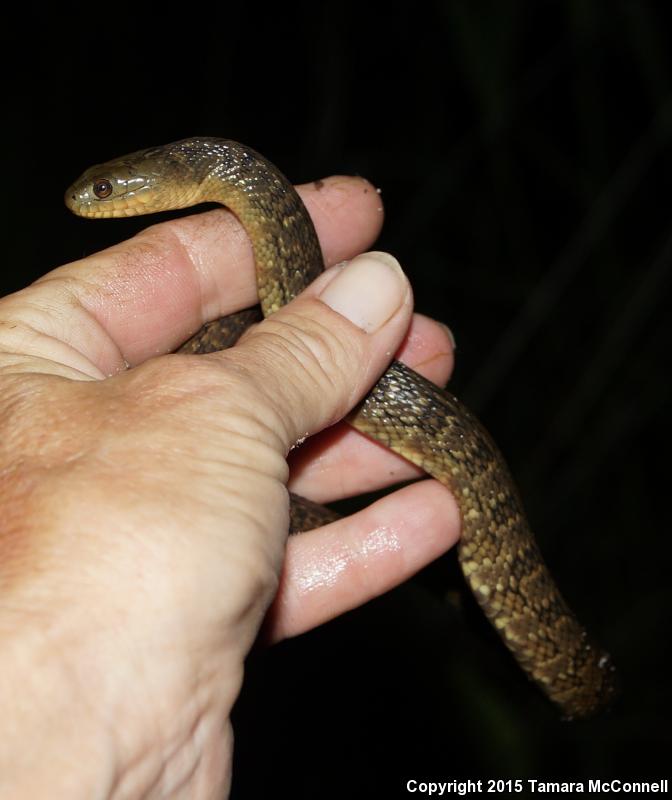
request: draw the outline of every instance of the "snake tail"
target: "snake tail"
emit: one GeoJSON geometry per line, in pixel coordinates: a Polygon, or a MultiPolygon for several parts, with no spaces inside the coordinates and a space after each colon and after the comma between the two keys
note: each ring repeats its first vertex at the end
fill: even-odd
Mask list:
{"type": "Polygon", "coordinates": [[[457,557],[467,582],[481,608],[527,675],[558,705],[566,719],[588,717],[610,703],[615,691],[615,670],[609,655],[592,642],[562,597],[544,561],[527,522],[513,479],[499,450],[480,422],[454,395],[438,387],[396,360],[350,419],[354,427],[398,453],[449,487],[459,507],[462,525],[457,557]]]}

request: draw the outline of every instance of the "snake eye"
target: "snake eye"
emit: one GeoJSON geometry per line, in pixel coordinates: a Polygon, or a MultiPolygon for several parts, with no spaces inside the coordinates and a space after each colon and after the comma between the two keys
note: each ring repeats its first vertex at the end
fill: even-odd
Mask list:
{"type": "Polygon", "coordinates": [[[108,197],[112,194],[113,189],[112,185],[110,181],[106,179],[98,179],[93,184],[93,191],[96,196],[101,199],[104,199],[108,197]]]}

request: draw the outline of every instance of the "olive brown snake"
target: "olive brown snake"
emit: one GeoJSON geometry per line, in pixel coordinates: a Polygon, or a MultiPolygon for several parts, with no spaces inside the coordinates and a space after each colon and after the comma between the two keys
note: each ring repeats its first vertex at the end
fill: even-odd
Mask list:
{"type": "MultiPolygon", "coordinates": [[[[393,362],[363,402],[348,418],[352,426],[408,459],[450,488],[459,506],[463,527],[457,555],[466,579],[482,609],[525,672],[569,718],[587,717],[607,706],[615,691],[615,671],[609,655],[592,642],[563,599],[543,560],[527,522],[516,489],[502,456],[477,419],[450,393],[440,389],[399,362],[393,362]]],[[[311,219],[291,184],[272,164],[248,147],[223,139],[199,137],[148,149],[88,169],[65,193],[66,205],[79,216],[95,218],[134,216],[210,202],[222,203],[238,217],[251,240],[256,264],[259,299],[265,317],[298,295],[324,269],[320,248],[311,219]]],[[[246,312],[208,324],[181,349],[195,354],[229,347],[252,318],[246,312]]],[[[306,503],[294,508],[293,523],[300,530],[325,522],[314,504],[306,503]]]]}

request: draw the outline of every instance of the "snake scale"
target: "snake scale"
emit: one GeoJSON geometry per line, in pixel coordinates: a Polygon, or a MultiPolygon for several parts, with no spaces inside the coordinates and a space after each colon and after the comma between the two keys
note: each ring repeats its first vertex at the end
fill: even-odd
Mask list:
{"type": "MultiPolygon", "coordinates": [[[[450,488],[458,504],[463,522],[458,557],[463,573],[483,611],[523,669],[568,718],[587,717],[607,706],[615,692],[616,674],[609,655],[593,643],[564,600],[542,558],[525,517],[517,491],[500,452],[480,423],[450,392],[443,391],[399,362],[393,362],[357,410],[350,415],[349,422],[358,430],[405,457],[450,488]]],[[[250,148],[228,140],[197,136],[168,145],[147,149],[88,169],[65,193],[66,205],[82,217],[101,218],[132,216],[209,202],[220,202],[237,216],[251,240],[256,265],[259,300],[265,317],[295,297],[323,270],[322,254],[312,222],[296,191],[276,167],[250,148]]],[[[194,354],[228,347],[251,319],[245,312],[208,324],[180,350],[194,354]]],[[[314,503],[307,506],[312,516],[303,527],[325,522],[314,503]]],[[[295,505],[293,521],[301,519],[295,505]]]]}

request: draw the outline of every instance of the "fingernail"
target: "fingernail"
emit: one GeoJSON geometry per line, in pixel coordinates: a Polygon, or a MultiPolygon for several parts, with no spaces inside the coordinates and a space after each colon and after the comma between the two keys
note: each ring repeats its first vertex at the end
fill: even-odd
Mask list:
{"type": "Polygon", "coordinates": [[[452,350],[456,350],[456,342],[455,337],[452,331],[445,323],[439,322],[440,327],[442,328],[448,337],[449,341],[451,342],[452,350]]]}
{"type": "Polygon", "coordinates": [[[392,256],[386,253],[374,251],[356,257],[334,278],[322,292],[320,299],[331,308],[345,317],[367,333],[373,333],[389,320],[405,300],[409,292],[408,285],[398,261],[392,256]]]}

